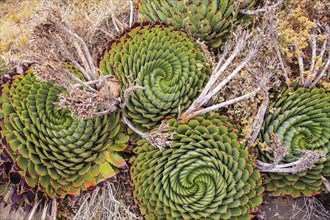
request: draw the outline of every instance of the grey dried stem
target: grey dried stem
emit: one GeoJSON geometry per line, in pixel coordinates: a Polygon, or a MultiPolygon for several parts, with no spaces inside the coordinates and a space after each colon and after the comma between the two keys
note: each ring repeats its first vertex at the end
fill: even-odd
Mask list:
{"type": "Polygon", "coordinates": [[[326,178],[322,176],[321,179],[322,177],[322,181],[324,185],[325,186],[327,191],[330,192],[330,183],[326,178]]]}
{"type": "Polygon", "coordinates": [[[317,162],[326,158],[326,154],[314,151],[306,150],[305,151],[301,151],[303,154],[303,156],[294,162],[281,164],[277,164],[273,163],[274,164],[267,163],[257,160],[257,170],[258,168],[261,172],[265,172],[286,173],[290,173],[294,174],[296,173],[305,171],[313,168],[317,162]]]}
{"type": "Polygon", "coordinates": [[[269,94],[267,90],[263,89],[262,88],[263,99],[262,103],[259,108],[258,112],[249,130],[249,133],[246,135],[247,145],[250,150],[251,147],[255,142],[260,132],[260,130],[264,121],[264,118],[266,113],[269,106],[269,94]]]}
{"type": "Polygon", "coordinates": [[[100,116],[108,114],[117,110],[120,101],[119,98],[119,89],[120,87],[119,82],[111,77],[102,77],[98,80],[87,83],[92,84],[99,84],[101,89],[100,89],[95,92],[85,91],[87,90],[76,89],[77,86],[81,86],[78,84],[72,86],[76,88],[68,90],[68,93],[63,93],[59,95],[59,100],[56,104],[61,108],[65,108],[69,106],[71,112],[75,114],[78,118],[83,120],[85,119],[92,118],[96,116],[100,116]]]}
{"type": "Polygon", "coordinates": [[[315,219],[322,220],[326,220],[330,219],[330,212],[327,210],[326,209],[318,199],[314,197],[303,197],[304,201],[304,205],[302,207],[296,206],[296,210],[297,208],[298,210],[292,217],[292,219],[296,219],[294,218],[299,214],[304,214],[302,218],[302,220],[308,220],[315,219]]]}
{"type": "Polygon", "coordinates": [[[129,210],[129,208],[116,199],[117,195],[118,189],[113,183],[107,182],[103,188],[97,187],[91,194],[87,194],[81,197],[78,203],[80,203],[80,207],[73,218],[73,220],[96,220],[103,219],[124,220],[134,220],[140,218],[129,210]]]}
{"type": "Polygon", "coordinates": [[[141,90],[145,89],[144,88],[144,87],[137,85],[133,85],[128,87],[127,87],[124,92],[124,103],[123,101],[120,105],[121,108],[124,108],[126,105],[128,101],[129,97],[130,96],[131,96],[133,92],[141,90]]]}
{"type": "Polygon", "coordinates": [[[37,210],[39,207],[41,201],[40,201],[34,205],[29,214],[27,218],[27,220],[32,220],[36,219],[45,220],[56,220],[57,218],[57,203],[56,199],[52,199],[54,200],[48,201],[46,202],[43,207],[38,213],[37,210]]]}
{"type": "Polygon", "coordinates": [[[45,205],[43,209],[42,215],[41,216],[41,220],[46,220],[47,216],[48,208],[49,203],[45,204],[45,205]]]}
{"type": "MultiPolygon", "coordinates": [[[[329,25],[324,25],[318,24],[319,30],[320,31],[324,30],[324,34],[321,32],[322,35],[326,34],[326,37],[321,46],[318,45],[317,38],[318,36],[313,37],[310,42],[310,45],[312,49],[312,53],[311,58],[309,71],[311,74],[305,79],[301,80],[301,84],[302,84],[307,88],[311,88],[315,86],[322,78],[323,76],[327,75],[328,79],[330,77],[329,73],[330,73],[329,69],[330,63],[330,30],[329,25]],[[324,61],[324,56],[326,52],[328,54],[327,59],[326,57],[324,61]],[[317,65],[315,64],[319,62],[323,63],[323,65],[317,65]],[[319,54],[317,54],[317,50],[319,50],[319,54]],[[329,74],[324,74],[327,72],[329,74]]],[[[302,58],[300,58],[300,60],[299,64],[301,75],[305,72],[304,66],[302,58]]]]}
{"type": "MultiPolygon", "coordinates": [[[[72,27],[72,23],[68,23],[62,8],[49,1],[45,7],[45,17],[35,28],[34,51],[31,55],[37,77],[43,81],[50,81],[58,84],[66,88],[68,92],[61,95],[58,103],[61,108],[68,108],[81,119],[91,118],[111,113],[117,110],[119,106],[119,83],[112,77],[103,77],[99,70],[96,66],[93,57],[95,57],[90,46],[86,41],[94,33],[97,26],[89,33],[81,32],[85,37],[80,36],[72,27]],[[65,65],[69,62],[76,70],[77,74],[69,71],[65,65]],[[76,76],[80,73],[83,78],[76,76]]],[[[96,22],[104,21],[103,17],[96,22]]],[[[113,10],[111,10],[113,16],[115,16],[113,10]]],[[[85,19],[89,19],[87,15],[85,19]]]]}
{"type": "Polygon", "coordinates": [[[234,77],[258,54],[260,43],[259,45],[260,38],[249,33],[243,31],[239,29],[234,35],[235,39],[226,43],[226,45],[222,55],[213,71],[211,76],[207,84],[201,93],[198,97],[188,109],[186,112],[181,115],[180,119],[186,121],[196,116],[230,105],[253,96],[260,90],[260,86],[251,92],[242,96],[214,105],[205,108],[201,110],[199,109],[203,106],[213,97],[234,77]],[[244,51],[248,51],[243,59],[225,79],[219,82],[219,79],[225,71],[233,67],[232,66],[233,61],[237,58],[239,54],[244,53],[244,51]]]}
{"type": "Polygon", "coordinates": [[[250,10],[244,9],[240,10],[241,13],[248,15],[256,15],[262,13],[264,13],[271,10],[278,8],[284,1],[285,0],[277,0],[275,1],[274,2],[274,3],[270,1],[268,1],[266,1],[265,5],[262,7],[254,10],[250,10]],[[269,4],[269,2],[271,3],[271,5],[267,5],[269,4]]]}
{"type": "MultiPolygon", "coordinates": [[[[263,98],[263,100],[258,110],[258,112],[254,119],[252,124],[248,130],[250,131],[246,135],[246,141],[249,149],[255,142],[260,132],[260,130],[264,121],[265,115],[269,106],[269,92],[270,87],[269,85],[272,79],[276,74],[279,68],[276,63],[276,59],[261,55],[259,59],[255,59],[253,63],[246,68],[255,81],[259,82],[263,98]]],[[[273,138],[276,139],[276,137],[273,138]]]]}
{"type": "Polygon", "coordinates": [[[27,220],[31,220],[36,217],[35,216],[35,215],[40,202],[39,200],[39,202],[35,204],[31,210],[27,219],[27,220]]]}
{"type": "Polygon", "coordinates": [[[285,81],[288,86],[290,84],[290,80],[288,74],[285,64],[283,60],[278,41],[277,33],[276,32],[277,22],[278,22],[275,14],[275,10],[271,10],[266,12],[264,17],[265,21],[266,24],[262,25],[264,26],[263,31],[264,33],[268,32],[269,34],[269,38],[271,41],[270,43],[272,44],[276,54],[276,58],[277,58],[281,68],[283,76],[285,77],[285,81]]]}
{"type": "Polygon", "coordinates": [[[170,128],[166,123],[162,122],[162,123],[157,129],[157,130],[149,132],[145,132],[145,133],[140,131],[136,128],[134,126],[127,118],[126,116],[122,114],[122,117],[124,121],[129,127],[131,129],[136,133],[146,140],[152,145],[157,148],[161,151],[167,146],[171,146],[172,145],[172,141],[173,135],[176,133],[172,132],[168,132],[170,128]]]}

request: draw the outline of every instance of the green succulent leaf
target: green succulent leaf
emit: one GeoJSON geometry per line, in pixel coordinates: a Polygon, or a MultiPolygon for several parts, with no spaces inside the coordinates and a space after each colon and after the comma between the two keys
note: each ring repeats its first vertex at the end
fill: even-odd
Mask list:
{"type": "Polygon", "coordinates": [[[122,89],[121,93],[122,99],[127,103],[123,111],[125,115],[138,129],[143,130],[151,129],[160,124],[163,119],[177,117],[179,110],[183,111],[187,109],[198,95],[205,84],[210,74],[211,70],[204,55],[202,47],[184,32],[175,30],[173,27],[166,27],[158,25],[152,26],[144,26],[135,28],[123,36],[116,42],[111,45],[111,49],[105,53],[104,57],[100,64],[103,74],[114,74],[120,81],[122,89]],[[144,88],[140,89],[133,89],[137,85],[144,88]]]}
{"type": "Polygon", "coordinates": [[[239,13],[239,8],[251,8],[255,2],[254,0],[244,1],[245,6],[235,7],[235,0],[187,0],[183,1],[173,0],[140,0],[139,5],[139,16],[141,20],[153,23],[162,23],[174,26],[179,29],[185,29],[191,33],[194,36],[206,42],[206,44],[212,47],[218,47],[222,45],[223,41],[227,39],[233,27],[240,23],[247,24],[250,18],[239,13]]]}
{"type": "Polygon", "coordinates": [[[247,157],[248,152],[239,145],[233,143],[237,142],[237,135],[231,135],[235,129],[228,119],[217,114],[207,114],[193,119],[183,124],[173,119],[167,121],[174,135],[172,144],[160,152],[144,140],[139,141],[135,150],[136,156],[131,159],[131,174],[135,200],[146,219],[246,219],[250,217],[249,213],[262,203],[262,195],[263,189],[259,171],[254,170],[254,162],[247,157]],[[216,132],[222,127],[226,127],[228,132],[223,134],[216,132]],[[221,140],[226,138],[228,147],[223,148],[224,144],[221,140]],[[210,130],[213,135],[208,136],[210,130]],[[207,139],[203,138],[206,134],[207,139]]]}
{"type": "Polygon", "coordinates": [[[2,85],[2,92],[0,112],[3,116],[1,120],[1,137],[7,144],[1,145],[0,152],[6,153],[15,164],[27,185],[45,193],[50,198],[64,198],[67,194],[78,195],[82,191],[99,183],[116,174],[126,164],[120,153],[126,149],[129,138],[121,130],[119,113],[115,113],[102,117],[98,117],[92,120],[79,120],[66,109],[59,109],[55,104],[58,100],[58,94],[64,91],[64,88],[56,86],[52,83],[38,82],[30,71],[24,75],[18,75],[14,77],[13,81],[2,85]]]}
{"type": "MultiPolygon", "coordinates": [[[[295,173],[270,173],[264,175],[267,189],[273,191],[277,195],[290,195],[296,197],[301,195],[310,196],[325,188],[324,187],[321,180],[322,176],[330,179],[330,92],[320,88],[308,89],[300,88],[295,83],[292,87],[283,89],[271,103],[259,136],[260,142],[269,145],[273,142],[272,137],[276,137],[287,150],[287,155],[281,160],[280,164],[284,164],[291,163],[302,157],[302,151],[309,150],[325,154],[325,159],[321,159],[315,166],[302,172],[295,173]]],[[[264,162],[270,163],[274,163],[274,153],[261,143],[258,147],[258,159],[264,162]]]]}

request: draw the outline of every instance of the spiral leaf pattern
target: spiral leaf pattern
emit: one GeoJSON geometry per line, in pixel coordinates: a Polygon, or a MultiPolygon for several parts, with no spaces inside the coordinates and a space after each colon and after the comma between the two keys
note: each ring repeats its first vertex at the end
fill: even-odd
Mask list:
{"type": "Polygon", "coordinates": [[[178,112],[187,109],[200,92],[207,79],[211,71],[204,56],[201,46],[193,41],[186,33],[174,30],[173,27],[165,27],[157,25],[155,26],[148,26],[138,27],[132,30],[111,45],[111,49],[105,53],[104,57],[100,64],[101,71],[105,74],[111,74],[116,76],[120,80],[122,88],[122,99],[126,101],[126,106],[124,109],[124,113],[133,123],[138,128],[142,130],[151,129],[165,118],[177,117],[178,112]],[[137,85],[143,87],[143,89],[133,89],[137,85]]]}
{"type": "Polygon", "coordinates": [[[7,158],[14,164],[10,172],[11,176],[20,177],[22,184],[31,188],[35,188],[45,193],[51,198],[64,198],[67,194],[75,195],[115,175],[126,163],[120,154],[127,146],[128,137],[120,132],[119,114],[114,114],[89,120],[80,121],[66,109],[58,109],[54,104],[58,99],[57,95],[65,90],[53,84],[38,81],[30,72],[24,76],[20,75],[15,77],[12,83],[7,83],[3,85],[0,110],[1,120],[1,136],[7,144],[2,146],[2,158],[7,158]]]}
{"type": "MultiPolygon", "coordinates": [[[[286,149],[288,154],[283,158],[280,164],[285,164],[293,162],[302,157],[304,149],[325,154],[326,158],[320,160],[314,168],[294,174],[290,173],[267,173],[265,176],[265,183],[268,190],[272,190],[275,195],[289,195],[297,197],[303,194],[307,196],[311,196],[321,190],[323,186],[321,176],[330,178],[330,93],[323,89],[317,88],[312,89],[298,88],[295,84],[294,86],[283,90],[276,98],[270,107],[259,136],[260,140],[268,145],[272,140],[272,135],[275,135],[286,149]]],[[[259,160],[269,163],[273,163],[275,154],[261,143],[259,146],[259,160]]]]}
{"type": "MultiPolygon", "coordinates": [[[[212,47],[219,47],[222,43],[229,35],[233,24],[237,23],[237,19],[238,11],[234,0],[189,0],[185,1],[171,0],[140,0],[139,7],[139,15],[142,21],[146,21],[154,23],[160,22],[163,23],[168,24],[180,29],[187,29],[196,39],[200,39],[206,42],[206,44],[212,47]]],[[[248,1],[247,8],[253,5],[255,1],[248,1]]],[[[240,20],[246,19],[246,17],[239,15],[240,20]]]]}
{"type": "Polygon", "coordinates": [[[146,141],[139,141],[136,150],[136,156],[132,159],[131,174],[133,183],[135,199],[146,219],[249,219],[249,212],[253,211],[263,201],[261,196],[262,190],[260,172],[254,169],[254,164],[249,158],[248,153],[238,141],[235,130],[226,117],[215,114],[209,114],[192,119],[184,124],[172,119],[167,122],[171,128],[170,132],[175,132],[173,139],[173,144],[162,151],[157,150],[146,141]]]}

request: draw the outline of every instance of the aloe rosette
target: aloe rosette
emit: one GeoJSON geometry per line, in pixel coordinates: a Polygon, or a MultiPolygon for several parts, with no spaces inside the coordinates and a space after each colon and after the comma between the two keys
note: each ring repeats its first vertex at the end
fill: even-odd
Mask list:
{"type": "Polygon", "coordinates": [[[254,211],[262,201],[261,194],[263,190],[260,174],[258,170],[254,169],[254,165],[243,145],[238,140],[237,131],[229,121],[227,117],[216,114],[209,114],[196,117],[183,124],[174,119],[166,121],[170,127],[170,132],[174,132],[171,146],[166,147],[163,151],[160,151],[144,140],[139,141],[135,150],[137,155],[131,159],[132,164],[131,169],[132,182],[135,200],[146,219],[250,219],[250,212],[254,211]]]}
{"type": "Polygon", "coordinates": [[[176,31],[173,27],[156,26],[148,26],[136,27],[111,45],[111,49],[105,53],[104,57],[100,64],[100,68],[104,75],[110,74],[115,75],[121,84],[121,99],[126,102],[126,107],[122,110],[126,116],[138,129],[143,130],[151,129],[155,126],[160,124],[163,119],[177,117],[178,113],[187,109],[198,95],[206,82],[212,69],[208,66],[202,47],[185,33],[180,31],[176,31]],[[140,86],[140,89],[134,89],[134,86],[140,86]]]}
{"type": "MultiPolygon", "coordinates": [[[[292,87],[282,90],[272,103],[267,114],[259,136],[260,141],[265,143],[267,147],[272,142],[272,136],[276,136],[286,150],[287,154],[278,164],[283,165],[294,162],[301,158],[304,151],[309,151],[316,152],[325,156],[317,162],[313,168],[303,171],[295,173],[265,173],[265,184],[267,189],[273,191],[273,195],[290,195],[296,197],[301,195],[310,196],[320,191],[324,187],[322,183],[322,176],[330,180],[330,93],[320,88],[309,89],[299,88],[295,85],[292,87]]],[[[263,162],[274,163],[274,154],[269,148],[264,146],[264,144],[260,144],[258,148],[259,150],[259,159],[263,162]]]]}
{"type": "Polygon", "coordinates": [[[127,146],[128,137],[121,132],[119,113],[115,113],[102,117],[97,117],[92,120],[85,120],[81,121],[71,114],[68,109],[59,109],[54,104],[58,99],[58,93],[65,92],[63,88],[50,83],[40,82],[30,72],[25,75],[15,76],[13,82],[2,85],[1,107],[0,111],[1,119],[1,135],[3,144],[1,148],[1,159],[12,162],[12,168],[8,171],[8,178],[15,184],[22,184],[25,188],[36,189],[51,198],[63,198],[67,195],[79,195],[81,191],[85,190],[113,176],[122,168],[126,166],[125,160],[121,157],[121,152],[125,150],[127,146]]]}
{"type": "MultiPolygon", "coordinates": [[[[246,20],[246,16],[238,15],[239,10],[235,5],[235,0],[189,0],[185,1],[171,0],[140,0],[139,5],[139,16],[142,21],[147,21],[152,23],[156,23],[158,22],[168,24],[180,29],[184,29],[190,32],[196,39],[200,39],[206,42],[206,44],[212,47],[219,47],[225,39],[229,36],[232,28],[240,21],[246,20]]],[[[245,7],[251,7],[254,3],[254,1],[249,1],[245,7]]]]}

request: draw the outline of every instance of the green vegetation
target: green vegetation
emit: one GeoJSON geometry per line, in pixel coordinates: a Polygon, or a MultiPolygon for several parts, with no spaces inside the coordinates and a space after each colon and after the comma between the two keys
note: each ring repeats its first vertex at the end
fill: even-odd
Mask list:
{"type": "Polygon", "coordinates": [[[136,127],[142,130],[151,129],[160,124],[163,119],[177,117],[178,113],[187,109],[199,94],[210,74],[211,70],[203,53],[201,46],[195,42],[183,32],[179,31],[175,31],[173,27],[166,27],[157,25],[155,26],[136,27],[111,45],[111,49],[105,53],[103,60],[101,62],[100,67],[103,74],[111,74],[116,76],[119,80],[121,84],[121,96],[126,105],[123,110],[125,115],[129,118],[136,127]]]}
{"type": "MultiPolygon", "coordinates": [[[[141,0],[139,6],[139,15],[142,21],[147,21],[153,23],[159,22],[171,25],[179,29],[185,29],[196,38],[206,42],[206,44],[212,47],[218,47],[222,45],[223,41],[229,37],[234,25],[235,26],[240,22],[248,18],[245,16],[239,16],[242,19],[238,19],[239,10],[234,0],[191,0],[187,1],[159,0],[149,1],[151,0],[141,0]]],[[[249,7],[254,4],[254,1],[249,1],[249,7]]]]}
{"type": "Polygon", "coordinates": [[[315,88],[311,90],[295,86],[283,90],[275,99],[270,106],[269,110],[260,133],[260,140],[265,143],[259,145],[259,159],[264,162],[277,164],[283,168],[276,173],[269,173],[265,174],[265,184],[267,189],[273,191],[273,195],[290,195],[297,197],[302,194],[308,196],[318,193],[324,186],[322,182],[322,176],[330,178],[330,125],[329,121],[330,115],[330,93],[323,89],[315,88]]]}
{"type": "Polygon", "coordinates": [[[216,114],[208,114],[203,116],[198,116],[184,124],[174,119],[167,122],[170,127],[170,132],[174,132],[173,143],[162,151],[156,149],[146,141],[139,141],[136,150],[137,156],[131,159],[132,164],[131,171],[135,198],[140,207],[142,214],[148,219],[250,219],[249,212],[253,211],[261,204],[263,188],[259,171],[254,169],[254,165],[243,145],[239,143],[238,136],[234,131],[236,130],[227,117],[216,114]]]}
{"type": "Polygon", "coordinates": [[[119,114],[113,114],[103,117],[97,117],[92,120],[79,121],[66,109],[58,109],[54,104],[58,99],[57,95],[63,91],[63,89],[50,83],[38,82],[30,72],[24,76],[20,75],[14,77],[13,82],[2,85],[1,114],[1,136],[5,138],[7,144],[2,146],[1,151],[13,163],[15,174],[11,173],[8,175],[17,177],[15,183],[22,182],[45,193],[51,198],[64,198],[67,194],[76,195],[92,186],[113,176],[126,164],[120,154],[127,146],[128,137],[120,132],[119,114]]]}

